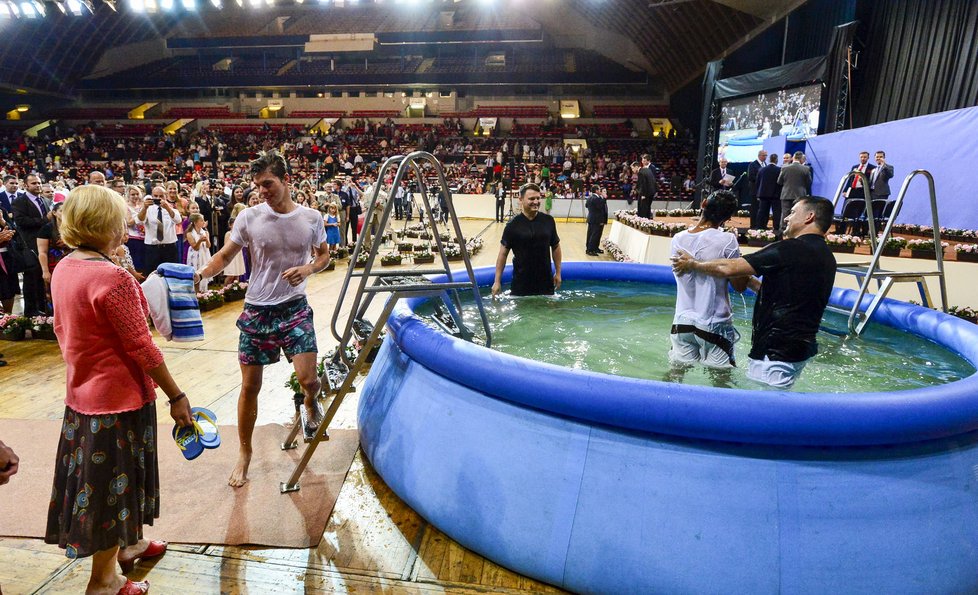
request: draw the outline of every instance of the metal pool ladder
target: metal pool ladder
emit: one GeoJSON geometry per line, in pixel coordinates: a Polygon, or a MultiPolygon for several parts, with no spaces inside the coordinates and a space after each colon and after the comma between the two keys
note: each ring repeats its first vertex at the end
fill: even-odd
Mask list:
{"type": "MultiPolygon", "coordinates": [[[[350,256],[350,263],[332,315],[330,331],[339,343],[335,351],[328,355],[324,373],[319,377],[323,387],[319,398],[333,396],[320,424],[288,480],[280,484],[281,493],[298,491],[300,477],[319,444],[328,438],[328,427],[347,394],[354,391],[355,378],[367,371],[382,340],[382,331],[397,302],[404,298],[426,297],[438,300],[432,321],[451,335],[491,346],[491,330],[441,163],[431,154],[421,150],[409,154],[390,157],[380,168],[366,208],[363,229],[350,256]],[[428,223],[428,232],[438,248],[438,266],[420,270],[374,271],[375,262],[384,239],[397,190],[411,171],[415,175],[422,207],[418,221],[428,223]],[[438,218],[433,215],[424,166],[436,177],[436,189],[445,194],[448,220],[444,225],[457,246],[465,273],[453,273],[445,249],[449,242],[441,239],[438,218]],[[467,327],[462,317],[459,291],[471,291],[483,325],[483,335],[479,336],[467,327]],[[368,309],[377,294],[388,295],[380,314],[372,320],[368,318],[368,309]],[[386,174],[396,166],[396,172],[389,190],[381,190],[386,174]],[[344,304],[353,286],[350,308],[343,323],[344,304]]],[[[297,410],[293,426],[282,446],[283,450],[298,448],[297,438],[302,427],[301,402],[297,402],[297,410]]],[[[411,195],[411,208],[415,209],[417,199],[411,195]]]]}
{"type": "MultiPolygon", "coordinates": [[[[859,280],[860,286],[859,293],[848,315],[848,329],[850,334],[860,335],[892,287],[894,283],[916,283],[924,307],[931,308],[933,304],[926,282],[926,277],[936,277],[939,281],[942,311],[947,312],[947,292],[940,232],[940,228],[934,180],[932,174],[928,170],[918,169],[911,172],[904,180],[890,216],[882,233],[877,240],[872,210],[870,205],[871,201],[866,200],[868,233],[872,254],[869,264],[859,263],[844,264],[839,266],[838,272],[853,275],[859,280]],[[924,176],[928,183],[936,261],[936,268],[931,270],[911,271],[896,271],[888,270],[880,268],[880,260],[887,241],[892,236],[892,229],[905,199],[911,181],[918,175],[924,176]],[[869,285],[875,280],[878,287],[875,295],[864,313],[860,312],[859,307],[868,291],[869,285]]],[[[862,179],[863,187],[869,189],[865,174],[856,172],[862,179]]],[[[848,174],[840,185],[840,191],[847,181],[852,174],[848,174]]],[[[841,192],[837,192],[834,203],[838,201],[841,192]]]]}

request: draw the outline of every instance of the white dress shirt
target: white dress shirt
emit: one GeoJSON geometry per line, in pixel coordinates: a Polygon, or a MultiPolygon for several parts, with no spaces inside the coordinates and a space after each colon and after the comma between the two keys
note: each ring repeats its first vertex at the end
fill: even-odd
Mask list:
{"type": "Polygon", "coordinates": [[[162,206],[152,205],[147,208],[146,212],[145,219],[140,219],[136,214],[136,221],[144,225],[145,231],[145,236],[144,241],[146,245],[155,245],[176,243],[177,239],[176,234],[176,226],[182,219],[179,213],[175,209],[172,218],[169,214],[162,206]],[[158,210],[162,210],[163,236],[162,241],[157,240],[157,227],[160,221],[157,215],[158,210]]]}

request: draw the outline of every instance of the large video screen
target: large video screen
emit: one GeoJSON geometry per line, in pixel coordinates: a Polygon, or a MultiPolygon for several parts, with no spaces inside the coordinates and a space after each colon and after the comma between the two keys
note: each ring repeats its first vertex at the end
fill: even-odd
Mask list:
{"type": "Polygon", "coordinates": [[[788,140],[796,141],[815,136],[819,125],[822,84],[816,84],[770,92],[728,100],[721,104],[719,137],[717,158],[725,158],[732,163],[753,161],[762,147],[764,139],[781,135],[787,136],[788,140]]]}

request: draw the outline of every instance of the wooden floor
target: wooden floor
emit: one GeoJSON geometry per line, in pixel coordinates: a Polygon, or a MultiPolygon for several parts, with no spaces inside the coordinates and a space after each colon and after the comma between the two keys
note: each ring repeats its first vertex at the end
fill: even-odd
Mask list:
{"type": "MultiPolygon", "coordinates": [[[[265,549],[241,547],[171,545],[170,551],[154,564],[140,564],[130,578],[151,580],[153,593],[279,593],[380,592],[405,593],[546,593],[560,590],[513,573],[460,546],[423,519],[394,495],[358,452],[318,548],[312,549],[265,549]]],[[[238,302],[204,314],[206,341],[180,345],[159,340],[171,371],[194,405],[211,407],[221,420],[235,420],[240,377],[237,361],[237,332],[234,323],[241,309],[238,302]]],[[[60,419],[63,413],[64,367],[57,344],[39,341],[0,342],[0,348],[10,365],[0,369],[0,419],[60,419]]],[[[90,561],[68,561],[61,550],[37,540],[0,538],[0,592],[9,595],[21,593],[83,593],[90,568],[90,561]]],[[[308,284],[308,296],[315,312],[321,354],[336,345],[327,328],[346,269],[342,268],[313,277],[308,284]]],[[[290,391],[283,386],[292,369],[283,361],[266,369],[258,423],[289,423],[294,410],[290,391]]],[[[475,266],[494,264],[503,225],[480,220],[461,221],[466,238],[481,234],[486,247],[472,259],[475,266]]],[[[584,255],[585,224],[557,222],[565,261],[599,259],[584,255]]],[[[333,426],[356,428],[357,392],[347,397],[333,426]]],[[[179,542],[180,535],[154,535],[150,529],[146,536],[179,542]]],[[[168,417],[165,405],[157,408],[161,420],[168,417]]],[[[5,506],[0,506],[0,514],[16,513],[5,506]]],[[[48,494],[49,486],[38,486],[38,493],[48,494]]],[[[274,502],[269,503],[270,514],[274,514],[274,502]]],[[[283,481],[291,470],[283,469],[283,481]]]]}

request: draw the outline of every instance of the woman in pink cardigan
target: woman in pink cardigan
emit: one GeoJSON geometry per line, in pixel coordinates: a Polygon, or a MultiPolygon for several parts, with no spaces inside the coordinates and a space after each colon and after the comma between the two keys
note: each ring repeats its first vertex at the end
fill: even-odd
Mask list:
{"type": "Polygon", "coordinates": [[[168,397],[171,418],[181,427],[191,423],[190,403],[171,376],[159,348],[153,343],[147,323],[148,307],[138,282],[109,258],[126,238],[126,203],[120,195],[99,185],[84,185],[72,191],[65,202],[60,230],[63,240],[76,250],[61,261],[51,277],[51,296],[56,307],[54,327],[66,365],[66,405],[45,539],[64,548],[69,559],[92,556],[93,562],[87,593],[136,595],[148,592],[148,582],[130,582],[118,569],[130,570],[137,559],[163,555],[167,543],[143,540],[142,525],[152,525],[160,510],[156,428],[155,387],[159,386],[168,397]]]}

